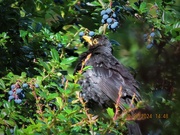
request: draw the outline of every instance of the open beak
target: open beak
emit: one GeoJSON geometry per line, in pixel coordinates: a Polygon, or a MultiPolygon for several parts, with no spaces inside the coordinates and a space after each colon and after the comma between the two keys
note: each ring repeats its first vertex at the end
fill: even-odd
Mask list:
{"type": "Polygon", "coordinates": [[[93,44],[91,39],[93,38],[89,36],[83,36],[82,38],[87,42],[90,44],[91,47],[93,44]]]}

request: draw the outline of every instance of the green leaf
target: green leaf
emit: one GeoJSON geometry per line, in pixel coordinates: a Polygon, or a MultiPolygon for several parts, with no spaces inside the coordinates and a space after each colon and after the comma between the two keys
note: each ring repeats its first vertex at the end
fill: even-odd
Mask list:
{"type": "Polygon", "coordinates": [[[89,69],[92,69],[94,67],[90,66],[85,66],[83,69],[83,71],[85,71],[89,69]]]}
{"type": "Polygon", "coordinates": [[[178,41],[180,41],[180,36],[177,36],[175,39],[178,41]]]}
{"type": "Polygon", "coordinates": [[[50,68],[48,64],[44,62],[40,59],[39,61],[41,66],[42,65],[47,71],[50,71],[50,68]]]}
{"type": "Polygon", "coordinates": [[[11,72],[9,72],[7,76],[9,78],[13,78],[14,76],[15,75],[11,72]]]}
{"type": "Polygon", "coordinates": [[[114,112],[112,108],[108,108],[106,109],[108,114],[112,119],[114,116],[114,112]]]}
{"type": "Polygon", "coordinates": [[[56,101],[57,105],[61,108],[63,105],[63,103],[62,98],[58,97],[56,97],[56,101]]]}
{"type": "Polygon", "coordinates": [[[28,31],[20,30],[20,37],[24,38],[28,33],[28,31]]]}
{"type": "Polygon", "coordinates": [[[32,118],[29,118],[30,122],[34,125],[35,125],[35,123],[32,118]]]}
{"type": "Polygon", "coordinates": [[[140,6],[140,9],[139,10],[141,14],[147,12],[147,6],[146,2],[142,2],[140,6]]]}
{"type": "Polygon", "coordinates": [[[77,60],[77,57],[68,57],[70,58],[66,58],[62,60],[61,64],[73,64],[71,63],[77,60]]]}
{"type": "Polygon", "coordinates": [[[10,109],[12,106],[11,107],[10,102],[5,102],[4,105],[4,107],[10,109]]]}
{"type": "Polygon", "coordinates": [[[180,21],[175,23],[174,22],[173,28],[175,29],[176,28],[180,28],[180,21]]]}
{"type": "Polygon", "coordinates": [[[94,1],[90,3],[87,3],[91,6],[101,6],[101,4],[99,2],[95,1],[94,1]]]}
{"type": "Polygon", "coordinates": [[[41,84],[43,77],[41,76],[37,76],[36,79],[36,83],[41,84]]]}
{"type": "Polygon", "coordinates": [[[22,72],[21,75],[22,78],[25,78],[27,74],[24,72],[22,72]]]}
{"type": "Polygon", "coordinates": [[[51,48],[51,52],[50,52],[53,59],[54,60],[59,62],[59,56],[58,51],[53,48],[52,50],[51,48]]]}
{"type": "Polygon", "coordinates": [[[6,124],[7,124],[13,127],[15,126],[15,122],[12,120],[4,120],[6,124]]]}
{"type": "Polygon", "coordinates": [[[73,79],[75,78],[73,74],[68,74],[69,77],[73,79]]]}
{"type": "Polygon", "coordinates": [[[39,96],[45,98],[46,100],[47,96],[47,93],[40,91],[39,92],[39,96]]]}
{"type": "Polygon", "coordinates": [[[60,113],[61,114],[57,114],[59,115],[57,116],[59,120],[60,118],[61,122],[63,120],[64,121],[68,118],[64,117],[66,116],[60,113]]]}
{"type": "Polygon", "coordinates": [[[61,34],[59,33],[58,32],[55,36],[55,37],[57,41],[61,41],[61,34]]]}
{"type": "Polygon", "coordinates": [[[0,134],[3,135],[5,134],[3,130],[4,129],[0,129],[0,134]]]}
{"type": "Polygon", "coordinates": [[[58,97],[58,93],[52,93],[54,94],[49,94],[47,97],[48,102],[49,101],[57,97],[58,97]]]}
{"type": "Polygon", "coordinates": [[[100,26],[98,31],[100,35],[101,34],[104,32],[104,27],[102,26],[100,26]]]}
{"type": "Polygon", "coordinates": [[[0,80],[0,89],[5,89],[6,88],[3,80],[1,78],[0,80]]]}
{"type": "Polygon", "coordinates": [[[71,25],[66,25],[62,27],[64,28],[62,29],[67,30],[73,26],[71,25]]]}
{"type": "Polygon", "coordinates": [[[131,3],[132,8],[138,11],[138,7],[133,3],[131,3]]]}

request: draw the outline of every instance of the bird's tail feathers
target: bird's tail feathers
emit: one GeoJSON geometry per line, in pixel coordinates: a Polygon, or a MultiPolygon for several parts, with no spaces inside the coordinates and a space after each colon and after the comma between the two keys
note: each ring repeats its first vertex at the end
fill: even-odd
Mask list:
{"type": "Polygon", "coordinates": [[[126,123],[128,130],[128,135],[142,135],[140,128],[138,123],[134,122],[129,123],[129,122],[126,123]]]}

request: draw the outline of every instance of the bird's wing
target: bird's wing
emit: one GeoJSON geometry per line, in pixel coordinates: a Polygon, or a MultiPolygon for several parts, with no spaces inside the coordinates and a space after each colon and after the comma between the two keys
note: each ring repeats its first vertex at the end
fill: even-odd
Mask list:
{"type": "Polygon", "coordinates": [[[122,95],[120,101],[120,107],[121,109],[125,108],[123,106],[124,103],[129,104],[130,104],[130,99],[132,99],[132,97],[135,93],[135,99],[136,101],[140,100],[140,96],[136,88],[137,86],[136,82],[133,77],[125,67],[121,64],[118,61],[115,57],[111,55],[110,57],[106,56],[102,54],[96,54],[98,55],[94,55],[87,61],[87,65],[90,65],[94,67],[85,73],[87,74],[85,75],[89,76],[90,80],[93,85],[95,91],[101,91],[106,95],[112,100],[113,100],[115,103],[117,99],[119,95],[118,94],[121,86],[122,88],[122,95]]]}

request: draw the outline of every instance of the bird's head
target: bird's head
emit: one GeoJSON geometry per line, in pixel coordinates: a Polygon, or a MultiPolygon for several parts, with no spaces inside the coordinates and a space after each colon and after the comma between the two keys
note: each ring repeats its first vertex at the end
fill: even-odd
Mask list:
{"type": "Polygon", "coordinates": [[[105,37],[107,36],[101,35],[97,35],[93,37],[87,36],[83,36],[83,39],[87,42],[88,42],[89,49],[95,48],[101,46],[102,46],[106,47],[111,48],[111,44],[109,40],[107,40],[109,39],[105,37]]]}

